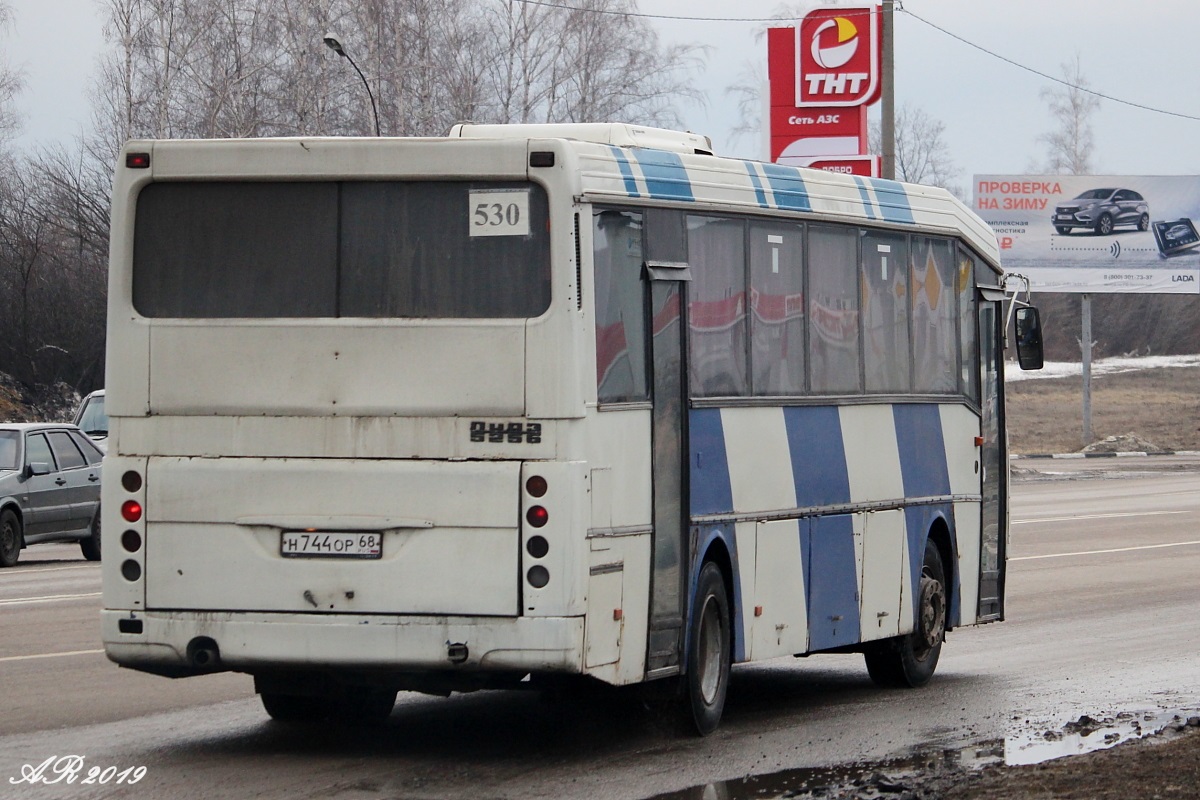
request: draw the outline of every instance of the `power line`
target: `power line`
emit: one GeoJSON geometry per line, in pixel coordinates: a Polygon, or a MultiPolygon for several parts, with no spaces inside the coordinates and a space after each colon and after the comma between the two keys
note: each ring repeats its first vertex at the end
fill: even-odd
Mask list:
{"type": "Polygon", "coordinates": [[[1025,71],[1076,90],[1116,103],[1152,112],[1200,122],[1200,117],[1150,106],[1111,96],[1048,74],[1022,64],[979,45],[947,30],[905,8],[900,3],[896,10],[906,14],[936,30],[964,44],[1025,71]]]}
{"type": "MultiPolygon", "coordinates": [[[[905,8],[901,0],[896,1],[896,10],[909,16],[951,38],[1001,61],[1055,83],[1122,105],[1168,116],[1200,122],[1200,117],[1151,106],[1112,96],[1062,79],[1023,64],[973,42],[938,25],[905,8]]],[[[708,22],[743,22],[758,23],[787,21],[781,17],[755,18],[705,17],[653,14],[606,9],[584,8],[543,0],[513,0],[521,4],[565,10],[626,17],[681,21],[708,22]]]]}
{"type": "Polygon", "coordinates": [[[675,15],[666,15],[593,8],[584,8],[540,0],[514,0],[524,5],[539,6],[571,11],[582,11],[587,13],[604,14],[616,16],[667,20],[709,22],[779,22],[787,19],[782,17],[752,18],[702,17],[675,15]]]}

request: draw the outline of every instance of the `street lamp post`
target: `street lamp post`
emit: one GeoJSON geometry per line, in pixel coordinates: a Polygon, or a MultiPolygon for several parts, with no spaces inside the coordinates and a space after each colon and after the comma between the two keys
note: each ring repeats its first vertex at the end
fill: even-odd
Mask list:
{"type": "Polygon", "coordinates": [[[332,32],[328,32],[324,37],[324,43],[335,52],[346,59],[356,71],[362,81],[370,99],[373,115],[376,136],[381,137],[377,107],[376,102],[365,75],[343,47],[338,36],[332,32]]]}

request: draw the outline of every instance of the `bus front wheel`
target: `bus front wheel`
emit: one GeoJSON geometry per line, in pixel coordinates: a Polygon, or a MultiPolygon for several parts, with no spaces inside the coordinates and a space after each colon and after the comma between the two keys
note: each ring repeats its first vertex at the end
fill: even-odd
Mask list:
{"type": "Polygon", "coordinates": [[[697,582],[693,611],[688,630],[687,659],[687,672],[683,679],[684,687],[683,708],[685,724],[689,723],[702,737],[717,729],[723,711],[728,685],[731,661],[730,641],[731,616],[724,578],[718,565],[711,561],[704,564],[697,582]]]}
{"type": "Polygon", "coordinates": [[[887,687],[920,687],[929,682],[935,671],[945,635],[948,607],[945,574],[940,554],[935,544],[930,540],[926,545],[921,576],[919,582],[917,616],[913,632],[907,635],[870,644],[864,654],[869,675],[877,685],[887,687]]]}

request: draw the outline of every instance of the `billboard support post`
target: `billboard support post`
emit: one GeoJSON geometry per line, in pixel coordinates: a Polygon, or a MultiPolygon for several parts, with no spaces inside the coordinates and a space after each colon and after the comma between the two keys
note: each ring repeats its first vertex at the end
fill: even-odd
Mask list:
{"type": "Polygon", "coordinates": [[[1092,339],[1091,298],[1090,294],[1084,292],[1081,296],[1081,324],[1082,328],[1080,341],[1082,364],[1082,443],[1084,447],[1092,443],[1091,396],[1091,360],[1093,343],[1092,339]]]}

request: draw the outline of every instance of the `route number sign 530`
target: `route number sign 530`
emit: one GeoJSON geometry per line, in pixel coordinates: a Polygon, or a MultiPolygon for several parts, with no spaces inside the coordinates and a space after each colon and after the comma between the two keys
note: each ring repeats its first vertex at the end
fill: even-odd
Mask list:
{"type": "Polygon", "coordinates": [[[529,189],[514,189],[510,190],[469,191],[469,228],[471,237],[500,236],[525,236],[529,234],[529,189]]]}

